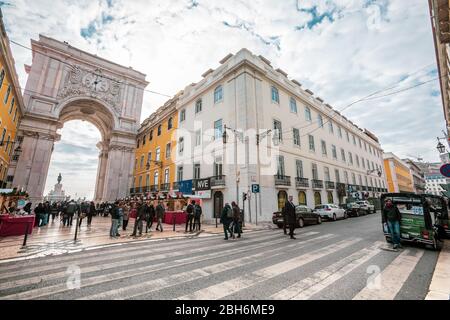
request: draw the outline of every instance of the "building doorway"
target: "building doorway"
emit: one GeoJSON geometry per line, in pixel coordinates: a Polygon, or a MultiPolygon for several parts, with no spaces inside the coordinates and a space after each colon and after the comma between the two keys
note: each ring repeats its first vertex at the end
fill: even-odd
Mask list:
{"type": "Polygon", "coordinates": [[[321,200],[321,196],[320,192],[315,192],[314,195],[315,206],[321,205],[322,201],[321,200]]]}
{"type": "Polygon", "coordinates": [[[284,207],[287,200],[287,195],[286,191],[279,191],[278,196],[278,210],[281,211],[284,207]]]}
{"type": "Polygon", "coordinates": [[[223,193],[220,191],[216,191],[214,194],[214,217],[212,218],[220,218],[221,213],[223,208],[223,193]]]}
{"type": "Polygon", "coordinates": [[[298,199],[299,205],[305,205],[305,206],[307,205],[307,201],[306,194],[304,191],[299,191],[298,195],[298,199]]]}

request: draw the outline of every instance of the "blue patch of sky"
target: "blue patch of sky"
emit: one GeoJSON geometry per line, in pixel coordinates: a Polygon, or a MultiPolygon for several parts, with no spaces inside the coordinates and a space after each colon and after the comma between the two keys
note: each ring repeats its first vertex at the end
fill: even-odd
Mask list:
{"type": "Polygon", "coordinates": [[[252,28],[244,21],[239,22],[235,24],[231,24],[226,21],[222,21],[222,22],[226,27],[233,28],[242,29],[248,32],[257,38],[266,45],[272,45],[276,47],[278,51],[281,50],[280,37],[278,36],[272,36],[267,38],[267,39],[252,30],[252,28]]]}
{"type": "Polygon", "coordinates": [[[81,28],[80,33],[80,34],[84,39],[88,39],[92,38],[95,33],[98,32],[99,27],[110,23],[114,21],[114,17],[111,15],[104,12],[103,12],[101,16],[100,22],[96,20],[90,22],[87,27],[83,28],[81,28]]]}
{"type": "Polygon", "coordinates": [[[298,4],[297,2],[297,11],[305,13],[311,15],[311,20],[309,20],[306,24],[299,26],[296,27],[297,30],[301,30],[305,28],[310,29],[315,28],[313,27],[323,22],[324,19],[328,19],[330,22],[334,22],[334,18],[333,15],[335,11],[335,10],[328,11],[321,14],[319,14],[317,7],[318,6],[314,6],[310,8],[300,8],[298,4]]]}
{"type": "Polygon", "coordinates": [[[108,8],[112,8],[114,4],[114,0],[106,0],[106,1],[108,8]]]}
{"type": "Polygon", "coordinates": [[[190,4],[186,7],[189,9],[192,9],[197,7],[199,5],[198,1],[194,0],[190,0],[189,3],[190,4]]]}
{"type": "Polygon", "coordinates": [[[0,1],[0,7],[7,6],[11,6],[11,3],[4,1],[0,1]]]}
{"type": "Polygon", "coordinates": [[[436,96],[440,96],[440,91],[438,90],[432,90],[431,95],[431,96],[436,97],[436,96]]]}

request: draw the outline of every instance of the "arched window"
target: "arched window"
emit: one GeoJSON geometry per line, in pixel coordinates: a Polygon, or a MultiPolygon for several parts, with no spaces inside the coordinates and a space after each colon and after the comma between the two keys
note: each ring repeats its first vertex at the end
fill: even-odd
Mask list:
{"type": "Polygon", "coordinates": [[[307,201],[306,194],[304,191],[300,191],[298,194],[298,199],[299,205],[307,205],[307,201]]]}
{"type": "Polygon", "coordinates": [[[214,103],[217,103],[223,100],[223,89],[221,85],[217,87],[216,88],[214,91],[214,103]]]}
{"type": "Polygon", "coordinates": [[[171,116],[168,121],[168,130],[171,130],[173,126],[173,120],[171,116]]]}
{"type": "Polygon", "coordinates": [[[322,201],[321,199],[321,195],[320,192],[315,192],[314,195],[315,206],[320,205],[321,205],[322,201]]]}
{"type": "Polygon", "coordinates": [[[277,88],[273,86],[271,88],[271,96],[272,102],[279,103],[279,92],[277,88]]]}
{"type": "Polygon", "coordinates": [[[279,191],[278,196],[278,209],[281,211],[284,207],[287,200],[287,193],[284,191],[279,191]]]}
{"type": "Polygon", "coordinates": [[[327,199],[328,203],[332,204],[334,203],[333,194],[331,191],[328,191],[327,194],[327,199]]]}

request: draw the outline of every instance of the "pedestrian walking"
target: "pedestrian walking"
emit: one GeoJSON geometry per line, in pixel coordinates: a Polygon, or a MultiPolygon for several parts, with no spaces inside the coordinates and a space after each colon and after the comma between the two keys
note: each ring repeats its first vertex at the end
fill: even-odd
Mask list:
{"type": "Polygon", "coordinates": [[[51,206],[51,213],[52,219],[52,223],[54,223],[55,218],[58,214],[58,205],[55,201],[51,206]]]}
{"type": "Polygon", "coordinates": [[[192,232],[193,230],[193,224],[195,215],[194,212],[195,201],[193,199],[190,204],[189,203],[186,209],[186,211],[187,215],[186,220],[185,232],[188,232],[188,225],[189,227],[189,232],[192,232]]]}
{"type": "Polygon", "coordinates": [[[152,227],[155,216],[155,208],[153,204],[153,202],[151,202],[148,207],[148,218],[146,224],[146,233],[148,233],[148,231],[151,231],[151,227],[152,227]]]}
{"type": "Polygon", "coordinates": [[[42,227],[44,225],[45,217],[44,218],[45,211],[44,207],[42,203],[39,203],[37,207],[34,209],[35,215],[35,219],[36,217],[38,227],[42,227]]]}
{"type": "Polygon", "coordinates": [[[287,200],[283,209],[283,215],[289,226],[289,233],[290,239],[296,239],[294,236],[295,225],[296,223],[296,213],[295,206],[293,202],[293,197],[289,195],[288,200],[287,200]]]}
{"type": "Polygon", "coordinates": [[[235,237],[236,232],[238,235],[237,239],[238,238],[241,238],[241,226],[240,219],[241,221],[240,213],[240,209],[236,202],[232,201],[233,220],[232,234],[233,240],[235,237]]]}
{"type": "Polygon", "coordinates": [[[120,217],[119,213],[118,202],[116,202],[111,208],[111,220],[110,237],[115,238],[119,236],[121,235],[118,232],[119,219],[120,217]]]}
{"type": "Polygon", "coordinates": [[[123,223],[122,227],[123,231],[127,231],[126,230],[129,220],[130,208],[128,204],[124,204],[123,209],[123,223]]]}
{"type": "Polygon", "coordinates": [[[228,233],[229,233],[231,237],[232,233],[230,230],[230,224],[232,220],[233,215],[231,205],[230,207],[229,203],[226,203],[223,209],[221,214],[220,221],[223,225],[224,232],[225,236],[224,240],[228,240],[228,233]]]}
{"type": "Polygon", "coordinates": [[[194,201],[194,231],[201,231],[201,223],[202,209],[200,205],[194,201]]]}
{"type": "Polygon", "coordinates": [[[162,221],[165,213],[165,209],[161,200],[159,202],[155,210],[156,212],[157,219],[157,223],[156,230],[159,230],[160,232],[164,232],[163,231],[162,221]]]}
{"type": "Polygon", "coordinates": [[[147,205],[145,202],[141,202],[137,210],[137,215],[134,226],[133,232],[131,236],[136,236],[137,234],[138,231],[140,237],[142,234],[143,227],[143,223],[146,219],[147,205]]]}
{"type": "Polygon", "coordinates": [[[68,226],[72,226],[73,219],[74,215],[78,212],[78,206],[74,200],[70,200],[70,201],[67,206],[66,212],[68,216],[68,222],[67,220],[68,226]]]}
{"type": "Polygon", "coordinates": [[[386,199],[384,208],[382,212],[382,220],[385,225],[389,231],[391,235],[391,240],[393,244],[393,249],[402,248],[400,241],[400,228],[401,214],[397,206],[393,204],[392,199],[386,199]]]}
{"type": "Polygon", "coordinates": [[[96,209],[95,204],[92,200],[89,205],[89,210],[87,216],[87,225],[90,226],[91,226],[93,216],[96,215],[96,209]]]}

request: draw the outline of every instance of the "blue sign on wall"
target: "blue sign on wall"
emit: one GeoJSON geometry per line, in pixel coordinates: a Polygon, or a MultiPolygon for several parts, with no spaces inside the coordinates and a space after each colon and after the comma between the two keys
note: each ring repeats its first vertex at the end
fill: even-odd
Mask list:
{"type": "Polygon", "coordinates": [[[184,195],[191,195],[193,194],[192,190],[193,182],[192,180],[186,180],[184,181],[180,181],[179,184],[179,192],[180,192],[184,195]]]}
{"type": "Polygon", "coordinates": [[[450,178],[450,164],[445,164],[441,166],[440,171],[443,176],[450,178]]]}

